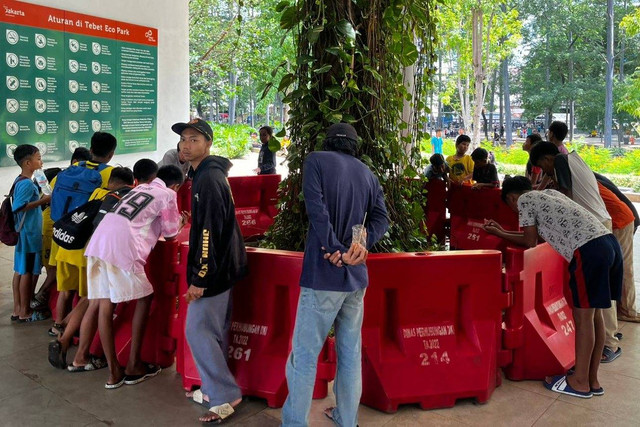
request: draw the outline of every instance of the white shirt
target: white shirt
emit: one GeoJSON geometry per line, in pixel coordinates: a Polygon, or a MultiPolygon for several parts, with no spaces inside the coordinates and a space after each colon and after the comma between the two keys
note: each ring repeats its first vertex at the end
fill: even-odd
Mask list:
{"type": "Polygon", "coordinates": [[[536,226],[538,230],[538,234],[570,263],[575,250],[592,240],[610,233],[607,229],[594,215],[578,204],[556,190],[543,190],[541,191],[530,191],[521,195],[518,200],[519,222],[521,227],[536,226]]]}

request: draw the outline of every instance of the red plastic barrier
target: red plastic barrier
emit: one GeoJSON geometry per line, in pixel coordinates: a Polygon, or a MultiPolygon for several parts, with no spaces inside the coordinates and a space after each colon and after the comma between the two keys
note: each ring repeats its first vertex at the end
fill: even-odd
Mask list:
{"type": "Polygon", "coordinates": [[[263,236],[267,229],[273,222],[278,210],[277,205],[278,197],[277,193],[279,184],[281,180],[281,175],[259,175],[255,176],[228,177],[234,199],[236,215],[237,220],[244,238],[253,238],[263,236]]]}
{"type": "Polygon", "coordinates": [[[498,352],[501,346],[502,311],[508,304],[508,295],[502,292],[502,271],[501,254],[496,251],[471,251],[467,252],[439,252],[424,254],[388,254],[370,255],[368,262],[370,284],[365,299],[365,311],[362,331],[363,347],[363,386],[362,403],[386,412],[395,412],[400,404],[418,403],[423,409],[453,406],[459,398],[473,398],[485,403],[501,380],[498,364],[498,352]]]}
{"type": "Polygon", "coordinates": [[[527,250],[509,247],[507,250],[505,282],[506,290],[513,293],[513,306],[505,310],[504,348],[513,349],[512,363],[505,367],[504,371],[507,378],[514,380],[540,380],[549,375],[565,373],[575,363],[575,324],[570,306],[564,296],[565,289],[568,285],[567,262],[546,243],[527,250]]]}
{"type": "MultiPolygon", "coordinates": [[[[302,264],[302,253],[248,248],[250,275],[233,288],[233,309],[228,354],[229,366],[244,394],[264,398],[270,407],[279,407],[283,405],[288,392],[285,375],[285,366],[290,350],[300,288],[298,283],[302,264]]],[[[182,376],[184,389],[189,390],[201,383],[184,334],[187,306],[184,300],[180,299],[179,310],[173,330],[178,341],[177,370],[182,376]]],[[[319,357],[317,376],[313,398],[323,398],[327,396],[329,381],[333,380],[335,373],[335,364],[331,356],[334,347],[329,339],[319,357]]],[[[186,292],[187,287],[184,269],[181,273],[181,294],[186,292]]],[[[185,258],[189,247],[185,244],[181,248],[181,258],[185,258]]]]}
{"type": "Polygon", "coordinates": [[[178,210],[181,212],[186,211],[191,213],[191,198],[192,180],[188,178],[179,189],[177,195],[178,210]]]}
{"type": "MultiPolygon", "coordinates": [[[[176,342],[170,333],[172,322],[176,312],[176,298],[178,294],[178,282],[177,278],[179,241],[183,241],[188,238],[189,229],[185,228],[176,239],[169,241],[159,241],[150,254],[145,268],[145,272],[154,289],[154,294],[145,331],[141,354],[141,360],[169,368],[174,362],[176,347],[176,342]]],[[[120,364],[126,366],[130,351],[132,322],[136,304],[135,302],[117,304],[114,316],[114,337],[117,357],[120,364]]],[[[97,333],[91,348],[91,353],[99,355],[103,354],[98,334],[97,333]]]]}
{"type": "Polygon", "coordinates": [[[445,182],[441,180],[436,179],[426,182],[427,198],[427,203],[425,207],[425,214],[428,234],[435,235],[440,243],[444,243],[445,239],[446,207],[447,191],[445,182]]]}
{"type": "Polygon", "coordinates": [[[513,211],[501,200],[500,189],[487,188],[481,189],[474,189],[469,186],[451,185],[448,201],[451,223],[451,229],[450,242],[451,248],[460,249],[495,249],[505,252],[507,245],[507,241],[493,235],[488,234],[482,227],[485,219],[492,219],[498,221],[506,230],[519,230],[518,215],[513,211]]]}

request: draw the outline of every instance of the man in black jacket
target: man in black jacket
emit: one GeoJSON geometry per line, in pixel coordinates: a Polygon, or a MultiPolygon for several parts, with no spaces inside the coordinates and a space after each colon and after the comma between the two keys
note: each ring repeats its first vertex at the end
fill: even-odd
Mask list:
{"type": "Polygon", "coordinates": [[[197,402],[209,407],[210,412],[200,418],[200,422],[220,422],[232,414],[242,398],[241,392],[228,368],[226,355],[228,331],[230,326],[231,305],[230,288],[247,273],[247,258],[242,236],[236,221],[234,204],[227,178],[228,171],[232,165],[227,158],[209,155],[212,142],[212,129],[204,120],[195,119],[187,123],[176,123],[171,129],[182,137],[180,141],[185,158],[191,163],[193,179],[192,196],[192,221],[189,243],[190,247],[187,264],[187,279],[190,286],[185,297],[189,305],[186,326],[186,336],[202,382],[201,390],[187,395],[197,402]]]}

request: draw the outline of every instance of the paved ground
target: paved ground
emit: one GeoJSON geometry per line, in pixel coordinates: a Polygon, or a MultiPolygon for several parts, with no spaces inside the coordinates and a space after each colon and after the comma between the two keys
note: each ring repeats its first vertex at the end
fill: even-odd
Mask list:
{"type": "MultiPolygon", "coordinates": [[[[74,374],[54,369],[47,362],[48,322],[30,325],[11,325],[9,318],[12,308],[11,283],[13,250],[0,244],[0,426],[30,426],[41,425],[88,426],[109,425],[128,426],[155,425],[159,426],[198,425],[197,417],[204,411],[184,398],[180,377],[170,368],[146,383],[110,391],[103,389],[106,371],[74,374]]],[[[601,381],[606,390],[605,396],[584,400],[561,396],[548,391],[537,381],[513,382],[505,380],[487,404],[482,405],[466,400],[449,409],[423,411],[414,406],[404,406],[395,414],[386,414],[361,405],[359,419],[361,426],[484,425],[553,426],[614,424],[618,426],[637,426],[640,418],[640,403],[636,397],[640,392],[640,324],[621,324],[624,335],[622,356],[613,363],[602,367],[601,381]]],[[[279,425],[281,410],[268,408],[263,400],[247,399],[230,425],[266,427],[279,425]]],[[[321,413],[321,409],[334,403],[332,394],[326,400],[314,401],[311,416],[311,426],[331,426],[321,413]]],[[[234,161],[233,175],[247,174],[256,164],[255,155],[246,160],[234,161]]],[[[635,237],[636,271],[640,272],[640,232],[635,237]]]]}

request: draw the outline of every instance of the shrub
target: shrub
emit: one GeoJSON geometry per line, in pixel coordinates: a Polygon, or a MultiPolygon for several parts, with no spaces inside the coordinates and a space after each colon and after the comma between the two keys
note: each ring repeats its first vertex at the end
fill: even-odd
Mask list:
{"type": "Polygon", "coordinates": [[[211,150],[212,154],[218,155],[232,159],[243,157],[250,151],[251,143],[250,133],[257,131],[248,125],[235,124],[237,125],[219,124],[210,124],[213,131],[213,142],[211,150]]]}

